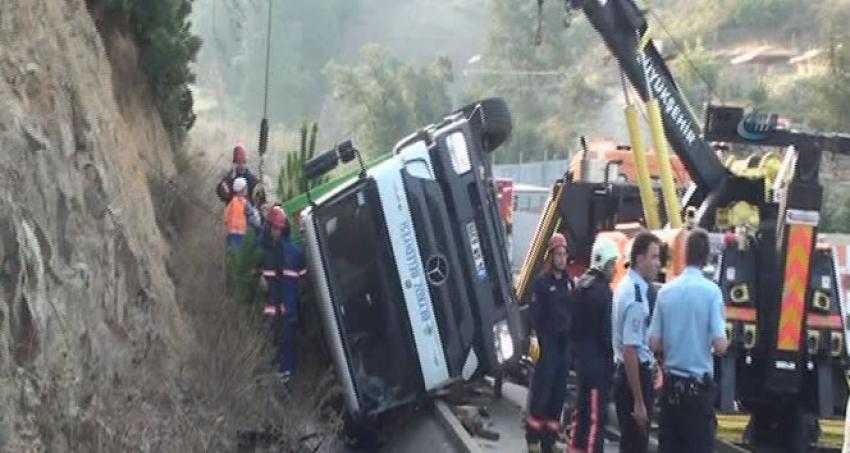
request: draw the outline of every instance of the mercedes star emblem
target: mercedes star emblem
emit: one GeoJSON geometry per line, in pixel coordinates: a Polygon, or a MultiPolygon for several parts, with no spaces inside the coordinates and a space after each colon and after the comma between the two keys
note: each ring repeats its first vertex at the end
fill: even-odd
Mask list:
{"type": "Polygon", "coordinates": [[[426,271],[429,282],[433,285],[438,286],[444,283],[448,275],[448,264],[446,258],[441,255],[432,255],[428,260],[426,264],[426,271]]]}

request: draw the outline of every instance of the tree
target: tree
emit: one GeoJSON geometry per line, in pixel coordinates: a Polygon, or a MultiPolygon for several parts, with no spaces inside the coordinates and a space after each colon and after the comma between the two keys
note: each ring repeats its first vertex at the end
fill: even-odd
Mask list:
{"type": "Polygon", "coordinates": [[[312,188],[321,185],[327,178],[323,178],[313,181],[306,181],[303,170],[303,165],[315,155],[317,132],[318,134],[318,125],[314,122],[309,125],[305,122],[302,126],[300,134],[300,150],[288,152],[286,156],[286,162],[282,167],[279,174],[277,190],[278,199],[284,202],[304,192],[309,185],[312,188]]]}
{"type": "Polygon", "coordinates": [[[820,212],[822,216],[820,226],[821,232],[837,232],[846,233],[850,232],[850,196],[846,192],[846,187],[837,187],[834,185],[826,185],[824,192],[823,207],[820,212]]]}
{"type": "Polygon", "coordinates": [[[227,260],[228,292],[237,302],[251,306],[259,306],[263,301],[264,295],[259,285],[259,271],[263,253],[258,240],[253,231],[250,227],[242,243],[228,252],[227,260]]]}
{"type": "Polygon", "coordinates": [[[567,157],[579,134],[588,133],[608,95],[598,68],[593,66],[607,55],[601,41],[583,17],[575,17],[568,28],[564,28],[564,15],[563,2],[546,2],[540,18],[540,43],[536,46],[538,13],[535,1],[487,0],[487,10],[489,23],[486,52],[476,67],[471,69],[464,91],[464,102],[471,102],[477,99],[496,96],[503,97],[511,108],[514,125],[511,139],[495,156],[496,162],[515,162],[567,157]]]}
{"type": "Polygon", "coordinates": [[[199,27],[213,48],[204,55],[204,63],[222,73],[228,95],[237,107],[237,112],[252,120],[261,117],[264,100],[268,16],[269,4],[272,8],[268,117],[274,122],[295,123],[306,117],[318,117],[329,86],[321,70],[337,52],[345,36],[345,24],[359,12],[361,0],[206,0],[209,4],[198,17],[199,27]]]}
{"type": "Polygon", "coordinates": [[[176,150],[183,141],[187,132],[194,123],[193,101],[189,85],[196,80],[189,64],[194,61],[201,45],[201,40],[190,31],[190,24],[188,20],[192,7],[192,0],[99,0],[91,4],[104,12],[110,20],[120,23],[126,23],[133,35],[140,51],[140,64],[148,79],[164,126],[169,133],[176,150]]]}
{"type": "Polygon", "coordinates": [[[713,94],[716,91],[721,70],[721,63],[715,55],[707,50],[701,38],[697,38],[693,44],[686,42],[683,46],[683,52],[676,57],[671,64],[671,70],[675,75],[676,82],[683,94],[695,109],[702,109],[704,105],[710,101],[713,94]]]}
{"type": "Polygon", "coordinates": [[[429,66],[422,67],[401,61],[377,45],[366,45],[361,52],[361,63],[349,67],[332,61],[324,68],[335,97],[341,104],[342,115],[347,126],[353,130],[361,149],[366,157],[374,157],[389,151],[398,140],[411,133],[417,128],[439,119],[443,115],[451,111],[451,102],[447,92],[450,73],[446,71],[445,63],[439,61],[429,66]]]}

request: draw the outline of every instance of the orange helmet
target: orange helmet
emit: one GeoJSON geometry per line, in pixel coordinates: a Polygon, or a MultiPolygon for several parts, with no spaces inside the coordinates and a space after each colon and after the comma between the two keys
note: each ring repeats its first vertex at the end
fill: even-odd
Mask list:
{"type": "Polygon", "coordinates": [[[566,239],[563,234],[555,232],[550,238],[548,244],[548,251],[550,252],[559,247],[567,248],[567,243],[566,239]]]}
{"type": "Polygon", "coordinates": [[[267,216],[267,220],[270,225],[277,228],[285,228],[287,221],[286,213],[280,205],[272,207],[267,216]]]}
{"type": "Polygon", "coordinates": [[[233,163],[236,164],[243,164],[243,165],[247,163],[247,152],[245,148],[242,144],[239,144],[234,147],[233,152],[233,163]]]}

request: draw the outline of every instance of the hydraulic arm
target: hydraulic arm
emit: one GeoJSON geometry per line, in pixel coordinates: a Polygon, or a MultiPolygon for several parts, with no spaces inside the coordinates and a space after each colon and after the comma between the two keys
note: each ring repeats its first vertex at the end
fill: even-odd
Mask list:
{"type": "Polygon", "coordinates": [[[602,38],[612,54],[617,58],[620,67],[642,99],[646,101],[652,98],[658,99],[663,120],[664,131],[668,141],[687,169],[699,191],[703,196],[717,189],[729,173],[704,139],[700,127],[674,81],[664,61],[647,34],[648,25],[641,12],[632,0],[572,0],[572,7],[581,9],[602,38]]]}

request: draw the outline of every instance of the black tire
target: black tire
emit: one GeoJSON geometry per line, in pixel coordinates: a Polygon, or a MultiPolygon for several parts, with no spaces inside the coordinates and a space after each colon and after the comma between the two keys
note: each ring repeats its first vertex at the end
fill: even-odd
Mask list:
{"type": "Polygon", "coordinates": [[[512,129],[512,121],[509,109],[505,101],[501,98],[488,98],[466,105],[457,111],[462,112],[466,118],[479,126],[484,147],[486,151],[492,152],[505,142],[510,136],[512,129]]]}

